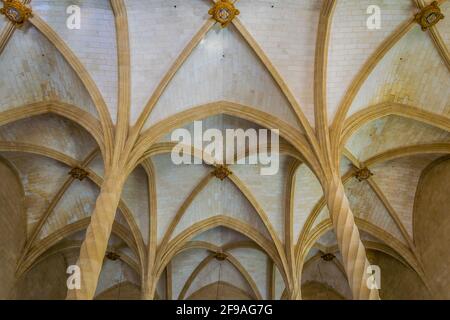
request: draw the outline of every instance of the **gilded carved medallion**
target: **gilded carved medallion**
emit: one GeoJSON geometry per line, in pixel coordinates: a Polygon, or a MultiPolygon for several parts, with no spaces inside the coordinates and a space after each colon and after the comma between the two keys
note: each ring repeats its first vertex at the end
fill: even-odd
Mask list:
{"type": "Polygon", "coordinates": [[[88,178],[89,173],[85,170],[81,168],[77,167],[74,167],[69,173],[72,177],[72,178],[76,179],[80,181],[83,181],[87,176],[88,178]]]}
{"type": "Polygon", "coordinates": [[[212,173],[214,176],[222,181],[226,179],[228,176],[232,174],[232,173],[227,167],[223,165],[218,165],[212,173]]]}
{"type": "Polygon", "coordinates": [[[106,252],[105,256],[108,260],[115,261],[116,261],[121,258],[120,254],[117,253],[113,251],[109,251],[107,252],[106,252]]]}
{"type": "Polygon", "coordinates": [[[30,7],[24,4],[18,0],[1,0],[3,3],[3,8],[0,9],[0,13],[4,15],[12,22],[17,26],[23,25],[32,15],[32,11],[30,7]]]}
{"type": "Polygon", "coordinates": [[[360,182],[365,181],[372,177],[373,175],[373,173],[366,167],[365,167],[361,169],[356,171],[355,174],[355,176],[360,182]]]}
{"type": "Polygon", "coordinates": [[[222,252],[216,252],[214,256],[216,260],[220,261],[224,261],[228,259],[228,255],[226,253],[222,252]]]}
{"type": "Polygon", "coordinates": [[[335,259],[336,258],[334,254],[330,253],[325,253],[327,254],[323,254],[321,257],[324,261],[329,262],[335,259]]]}
{"type": "Polygon", "coordinates": [[[223,26],[221,27],[226,27],[235,17],[236,16],[240,14],[239,10],[235,8],[234,4],[232,3],[228,0],[218,0],[213,7],[209,10],[209,14],[218,22],[223,26]]]}
{"type": "Polygon", "coordinates": [[[420,24],[423,31],[427,30],[431,27],[437,24],[440,20],[444,19],[444,15],[442,13],[437,1],[434,1],[434,2],[427,6],[423,8],[420,12],[416,14],[415,18],[416,22],[420,24]]]}

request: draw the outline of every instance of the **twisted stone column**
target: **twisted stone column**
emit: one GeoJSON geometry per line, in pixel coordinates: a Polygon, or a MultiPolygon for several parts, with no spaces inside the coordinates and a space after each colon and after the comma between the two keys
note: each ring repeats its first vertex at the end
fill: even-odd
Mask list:
{"type": "Polygon", "coordinates": [[[360,237],[358,229],[355,223],[353,214],[349,206],[349,203],[341,179],[335,176],[329,186],[327,192],[327,203],[334,227],[339,247],[343,258],[343,262],[354,299],[365,300],[379,300],[379,295],[378,290],[374,289],[370,290],[367,285],[367,279],[371,276],[367,273],[367,269],[370,264],[367,258],[365,249],[360,237]]]}
{"type": "Polygon", "coordinates": [[[294,286],[294,287],[289,293],[289,300],[302,300],[300,285],[299,283],[298,285],[294,286]]]}
{"type": "Polygon", "coordinates": [[[119,174],[110,174],[105,179],[96,202],[95,208],[91,218],[91,221],[86,233],[85,239],[81,247],[77,264],[81,271],[81,289],[68,290],[67,299],[80,300],[90,300],[94,298],[98,280],[102,267],[116,212],[120,199],[124,183],[124,178],[119,174]]]}
{"type": "Polygon", "coordinates": [[[156,288],[158,280],[158,279],[151,274],[150,276],[146,278],[144,285],[141,292],[141,299],[144,300],[155,300],[156,296],[156,288]]]}
{"type": "Polygon", "coordinates": [[[289,277],[291,283],[290,284],[286,290],[287,290],[286,295],[286,299],[291,300],[302,300],[301,293],[301,286],[300,281],[298,277],[298,274],[295,268],[295,265],[293,265],[289,268],[288,272],[289,272],[287,276],[289,277]]]}

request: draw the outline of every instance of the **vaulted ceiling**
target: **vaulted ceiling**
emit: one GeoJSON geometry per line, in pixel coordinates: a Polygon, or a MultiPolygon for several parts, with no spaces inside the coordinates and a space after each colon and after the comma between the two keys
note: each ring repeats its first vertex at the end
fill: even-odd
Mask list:
{"type": "MultiPolygon", "coordinates": [[[[97,290],[98,299],[139,298],[148,256],[158,254],[161,272],[156,292],[160,299],[215,298],[286,299],[287,259],[292,259],[301,279],[304,298],[352,299],[324,196],[319,172],[298,149],[299,142],[317,129],[317,114],[327,114],[329,127],[343,133],[331,137],[331,143],[340,147],[340,171],[348,198],[370,258],[400,270],[425,287],[431,288],[416,233],[424,212],[418,212],[418,195],[427,173],[450,153],[450,18],[444,19],[425,33],[412,18],[428,1],[419,0],[238,0],[235,4],[241,14],[225,29],[208,16],[212,0],[31,0],[34,16],[23,27],[16,29],[0,15],[0,161],[13,172],[24,194],[10,201],[22,201],[23,227],[23,247],[17,255],[17,274],[20,279],[49,266],[55,257],[63,257],[65,267],[76,261],[104,176],[104,166],[112,150],[107,131],[121,126],[117,115],[128,112],[129,125],[159,134],[126,181],[107,250],[120,254],[119,260],[105,259],[97,290]],[[209,165],[174,165],[171,160],[170,132],[179,126],[192,130],[192,121],[202,119],[204,128],[281,128],[280,171],[274,176],[260,176],[258,165],[230,165],[233,174],[223,181],[212,176],[209,165]],[[66,8],[74,3],[81,7],[81,29],[72,31],[66,27],[66,8]],[[382,11],[382,29],[367,30],[367,6],[378,5],[382,11]],[[120,110],[119,92],[126,82],[130,88],[130,110],[120,110]],[[355,170],[368,167],[374,176],[362,182],[354,177],[355,170]],[[67,174],[74,168],[83,168],[89,175],[81,181],[67,174]],[[121,57],[122,49],[128,52],[129,64],[121,57]],[[323,258],[326,252],[336,256],[330,262],[323,258]],[[321,41],[328,44],[327,50],[321,50],[321,41]],[[217,253],[225,252],[225,261],[217,253]],[[322,79],[322,90],[316,88],[322,79]]],[[[440,1],[441,12],[450,17],[450,1],[440,1]]]]}

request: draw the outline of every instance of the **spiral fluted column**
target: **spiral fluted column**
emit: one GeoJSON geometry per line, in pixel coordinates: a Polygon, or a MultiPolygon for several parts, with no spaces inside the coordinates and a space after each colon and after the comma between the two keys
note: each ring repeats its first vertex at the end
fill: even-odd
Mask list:
{"type": "Polygon", "coordinates": [[[379,300],[379,294],[377,289],[369,289],[367,285],[367,279],[371,276],[367,273],[367,269],[370,264],[367,258],[365,249],[363,244],[351,210],[349,204],[341,179],[335,176],[329,185],[327,192],[327,203],[334,227],[339,247],[343,258],[343,262],[354,299],[365,300],[379,300]]]}
{"type": "Polygon", "coordinates": [[[144,300],[155,300],[156,292],[156,288],[158,280],[157,278],[152,275],[150,275],[146,280],[142,290],[141,293],[141,299],[144,300]]]}
{"type": "Polygon", "coordinates": [[[289,269],[288,276],[290,279],[291,284],[288,286],[286,299],[291,300],[302,300],[301,293],[301,286],[299,278],[298,280],[298,275],[294,265],[290,268],[289,269]]]}
{"type": "Polygon", "coordinates": [[[300,285],[299,283],[298,285],[294,286],[289,293],[289,300],[302,300],[300,285]]]}
{"type": "Polygon", "coordinates": [[[86,233],[85,239],[81,247],[77,264],[81,271],[81,289],[68,290],[67,299],[86,300],[90,300],[94,298],[98,280],[102,267],[116,212],[119,203],[124,182],[122,176],[118,174],[112,174],[106,177],[102,186],[101,191],[97,199],[94,211],[91,218],[91,221],[86,233]]]}

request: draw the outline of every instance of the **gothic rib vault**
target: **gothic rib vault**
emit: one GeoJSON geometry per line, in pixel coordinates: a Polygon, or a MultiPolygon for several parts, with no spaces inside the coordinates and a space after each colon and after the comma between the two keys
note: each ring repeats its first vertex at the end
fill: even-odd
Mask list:
{"type": "MultiPolygon", "coordinates": [[[[449,253],[443,249],[449,242],[450,221],[445,211],[450,173],[450,18],[445,18],[423,31],[415,15],[432,2],[420,0],[239,0],[234,3],[239,12],[229,24],[222,25],[213,19],[213,0],[85,0],[81,7],[81,30],[66,29],[68,0],[32,0],[32,14],[21,28],[0,15],[0,217],[2,255],[0,259],[1,298],[99,299],[136,298],[149,299],[228,298],[251,299],[404,299],[450,298],[449,253]],[[259,165],[229,165],[231,173],[221,180],[211,174],[215,169],[209,165],[175,166],[169,157],[173,146],[168,137],[174,129],[184,127],[191,130],[194,120],[203,120],[204,128],[278,128],[280,132],[280,171],[273,177],[259,176],[259,165]],[[66,292],[66,267],[78,263],[83,273],[82,290],[66,292]],[[382,290],[367,290],[365,270],[369,263],[382,267],[382,290]],[[367,30],[367,6],[375,4],[382,8],[382,29],[367,30]]],[[[436,2],[444,16],[450,17],[450,1],[436,2]]]]}

